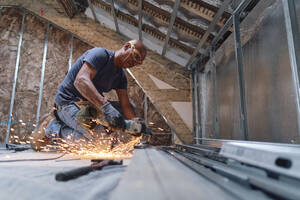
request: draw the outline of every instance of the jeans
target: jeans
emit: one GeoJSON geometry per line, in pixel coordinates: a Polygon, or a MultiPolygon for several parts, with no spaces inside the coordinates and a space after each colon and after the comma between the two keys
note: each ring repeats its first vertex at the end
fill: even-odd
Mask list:
{"type": "MultiPolygon", "coordinates": [[[[78,123],[77,122],[77,118],[76,113],[80,110],[74,103],[62,106],[61,105],[57,111],[58,117],[59,117],[61,121],[54,119],[50,122],[46,129],[46,133],[47,137],[51,138],[55,137],[59,137],[63,138],[67,140],[77,140],[81,139],[88,140],[94,139],[93,138],[89,131],[84,128],[78,123]]],[[[116,109],[123,115],[123,113],[121,107],[120,102],[116,101],[111,101],[112,106],[116,109]]],[[[100,132],[104,130],[103,126],[99,125],[97,125],[96,130],[100,132]]],[[[135,110],[135,106],[132,102],[131,105],[132,105],[134,112],[135,110]]]]}

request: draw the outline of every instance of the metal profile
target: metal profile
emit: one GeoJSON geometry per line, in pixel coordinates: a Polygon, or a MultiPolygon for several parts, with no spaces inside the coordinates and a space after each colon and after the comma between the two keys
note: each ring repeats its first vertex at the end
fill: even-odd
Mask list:
{"type": "Polygon", "coordinates": [[[212,67],[213,91],[213,96],[214,114],[214,123],[213,121],[214,127],[214,138],[219,138],[219,132],[218,115],[218,103],[217,86],[217,79],[216,72],[215,51],[213,50],[211,50],[210,54],[212,67]]]}
{"type": "Polygon", "coordinates": [[[88,0],[89,8],[90,8],[95,21],[98,22],[99,22],[95,13],[93,5],[90,0],[88,0]]]}
{"type": "Polygon", "coordinates": [[[144,119],[146,124],[148,124],[148,120],[147,116],[148,110],[148,98],[146,94],[144,96],[144,119]]]}
{"type": "Polygon", "coordinates": [[[49,30],[50,23],[47,23],[46,35],[44,45],[43,57],[42,64],[41,76],[40,85],[39,95],[37,111],[36,120],[36,124],[39,124],[40,111],[42,99],[43,93],[44,77],[45,72],[45,68],[47,53],[48,44],[49,30]]]}
{"type": "Polygon", "coordinates": [[[295,92],[295,98],[297,110],[298,135],[299,133],[300,135],[300,93],[299,89],[300,89],[299,83],[300,63],[299,65],[300,60],[299,53],[300,55],[300,50],[299,41],[300,43],[299,34],[299,29],[297,21],[297,17],[295,8],[295,4],[294,0],[282,0],[283,6],[285,21],[287,37],[289,53],[290,61],[291,68],[294,86],[295,92]]]}
{"type": "Polygon", "coordinates": [[[205,43],[209,35],[213,30],[214,29],[216,24],[219,20],[219,19],[222,15],[229,4],[232,0],[225,0],[222,4],[215,16],[213,20],[210,24],[208,28],[202,37],[200,41],[195,49],[193,53],[189,59],[186,65],[186,68],[190,67],[189,66],[192,62],[194,58],[195,58],[199,51],[205,43]]]}
{"type": "Polygon", "coordinates": [[[0,19],[2,15],[2,6],[0,6],[0,19]]]}
{"type": "Polygon", "coordinates": [[[9,140],[10,134],[11,125],[12,119],[12,115],[14,103],[16,87],[18,75],[18,72],[20,60],[21,48],[22,44],[23,32],[24,28],[24,24],[26,12],[27,11],[23,10],[23,14],[22,19],[20,32],[19,37],[18,48],[16,62],[14,75],[14,79],[12,91],[10,106],[9,112],[8,121],[7,133],[5,142],[7,145],[9,140]]]}
{"type": "MultiPolygon", "coordinates": [[[[226,22],[224,26],[222,28],[214,38],[209,46],[204,50],[203,54],[206,55],[208,54],[211,48],[215,48],[215,47],[217,43],[224,35],[232,25],[233,23],[233,16],[231,16],[226,22]]],[[[244,11],[249,4],[250,4],[252,0],[244,0],[243,2],[239,4],[239,5],[233,13],[234,14],[240,13],[244,11]]],[[[191,66],[194,67],[196,66],[191,66]]]]}
{"type": "Polygon", "coordinates": [[[114,0],[111,0],[111,7],[112,13],[114,20],[116,31],[117,33],[121,32],[119,30],[118,24],[117,17],[114,4],[114,0]]]}
{"type": "Polygon", "coordinates": [[[197,129],[198,133],[198,136],[202,135],[200,136],[202,137],[204,135],[203,132],[205,128],[206,127],[201,124],[202,120],[201,113],[202,115],[201,102],[200,104],[201,100],[200,101],[201,97],[201,92],[204,92],[200,90],[202,85],[200,85],[200,75],[201,75],[198,67],[196,70],[197,74],[196,75],[196,82],[197,86],[196,88],[197,94],[196,92],[197,96],[197,109],[198,117],[197,115],[198,121],[197,129]]]}
{"type": "Polygon", "coordinates": [[[143,0],[138,0],[138,19],[139,33],[139,40],[143,41],[142,40],[142,8],[143,0]]]}
{"type": "MultiPolygon", "coordinates": [[[[197,111],[196,108],[196,102],[195,93],[196,95],[195,88],[195,69],[192,69],[192,100],[193,116],[193,127],[194,137],[196,138],[200,137],[197,134],[196,119],[197,121],[196,117],[197,113],[195,112],[197,111]]],[[[194,139],[194,143],[197,143],[197,141],[198,140],[194,139]]]]}
{"type": "Polygon", "coordinates": [[[240,33],[240,14],[238,13],[239,14],[234,14],[233,19],[234,36],[235,48],[236,61],[238,73],[238,80],[240,95],[240,114],[241,126],[243,134],[245,140],[248,140],[248,122],[247,111],[245,95],[245,85],[243,64],[242,45],[240,33]]]}
{"type": "Polygon", "coordinates": [[[178,9],[180,4],[180,0],[176,0],[175,3],[171,16],[170,23],[169,22],[168,30],[165,41],[162,52],[162,56],[165,56],[168,44],[172,30],[177,14],[178,9]]]}
{"type": "Polygon", "coordinates": [[[70,54],[68,64],[69,66],[68,71],[71,69],[72,65],[72,60],[73,46],[73,34],[71,37],[70,52],[70,54]]]}
{"type": "Polygon", "coordinates": [[[280,143],[262,142],[252,141],[237,140],[221,139],[203,138],[199,137],[201,138],[194,138],[194,139],[201,141],[203,145],[207,145],[213,147],[221,148],[224,144],[228,143],[232,143],[232,142],[236,143],[249,144],[265,144],[277,146],[297,147],[299,148],[299,144],[296,144],[280,143]]]}

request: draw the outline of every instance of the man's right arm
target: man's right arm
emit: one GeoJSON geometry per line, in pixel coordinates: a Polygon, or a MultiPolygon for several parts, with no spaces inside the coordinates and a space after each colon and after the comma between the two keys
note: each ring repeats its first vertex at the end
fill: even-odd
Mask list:
{"type": "Polygon", "coordinates": [[[82,96],[84,97],[95,106],[98,108],[107,103],[107,102],[106,98],[101,95],[97,90],[94,85],[92,81],[96,75],[97,71],[87,62],[84,62],[84,63],[77,75],[75,79],[74,84],[75,88],[79,91],[82,96]]]}

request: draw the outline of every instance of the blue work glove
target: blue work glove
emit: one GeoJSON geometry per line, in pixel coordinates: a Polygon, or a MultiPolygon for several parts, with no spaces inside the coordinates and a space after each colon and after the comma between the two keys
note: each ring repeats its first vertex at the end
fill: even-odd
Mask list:
{"type": "Polygon", "coordinates": [[[126,126],[125,123],[123,116],[121,115],[119,111],[114,108],[111,103],[108,102],[102,106],[101,105],[101,110],[103,113],[105,117],[109,124],[112,128],[116,128],[125,129],[126,126]]]}

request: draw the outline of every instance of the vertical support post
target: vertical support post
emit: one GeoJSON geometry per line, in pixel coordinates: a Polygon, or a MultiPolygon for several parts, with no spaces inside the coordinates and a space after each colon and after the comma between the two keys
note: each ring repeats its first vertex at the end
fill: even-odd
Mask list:
{"type": "Polygon", "coordinates": [[[143,0],[138,0],[138,20],[139,34],[139,40],[143,41],[142,40],[142,8],[143,0]]]}
{"type": "Polygon", "coordinates": [[[98,22],[99,22],[95,13],[93,5],[90,0],[88,0],[89,7],[91,10],[95,21],[98,22]]]}
{"type": "Polygon", "coordinates": [[[218,115],[218,101],[217,88],[217,84],[216,67],[215,54],[215,50],[213,49],[210,51],[210,55],[212,67],[212,71],[213,87],[213,95],[214,113],[214,138],[217,139],[219,138],[219,132],[218,115]]]}
{"type": "Polygon", "coordinates": [[[175,21],[177,14],[178,9],[180,4],[180,0],[176,0],[174,6],[171,16],[170,22],[168,28],[168,30],[165,41],[162,52],[162,56],[165,56],[168,44],[170,37],[170,35],[172,31],[173,25],[175,21]]]}
{"type": "Polygon", "coordinates": [[[20,57],[22,42],[24,26],[25,17],[26,13],[26,12],[24,9],[22,19],[20,32],[19,37],[18,48],[16,62],[14,75],[14,79],[12,91],[10,106],[8,119],[8,123],[6,139],[5,142],[7,146],[9,140],[10,134],[11,125],[12,119],[12,115],[14,103],[16,87],[17,82],[18,72],[19,67],[20,57]]]}
{"type": "Polygon", "coordinates": [[[145,93],[144,102],[144,119],[146,124],[148,125],[148,120],[147,116],[148,110],[148,98],[146,94],[145,93]]]}
{"type": "Polygon", "coordinates": [[[74,37],[72,33],[71,39],[70,50],[70,54],[68,64],[69,66],[68,71],[71,69],[72,65],[72,59],[73,45],[73,41],[74,37]]]}
{"type": "Polygon", "coordinates": [[[0,19],[2,15],[2,8],[4,7],[0,6],[0,19]]]}
{"type": "Polygon", "coordinates": [[[43,57],[42,64],[41,76],[40,85],[39,95],[37,111],[36,119],[36,123],[37,125],[39,124],[40,112],[41,105],[43,93],[44,76],[45,72],[45,68],[47,53],[48,40],[49,34],[49,28],[50,24],[48,21],[47,25],[46,34],[44,45],[43,57]]]}
{"type": "Polygon", "coordinates": [[[233,26],[234,30],[235,48],[235,53],[237,66],[238,74],[238,79],[240,94],[240,114],[241,126],[244,138],[244,140],[248,140],[248,125],[247,112],[245,94],[245,84],[244,77],[243,64],[242,45],[240,34],[240,13],[237,13],[233,15],[233,26]]]}
{"type": "Polygon", "coordinates": [[[174,145],[175,143],[175,133],[173,129],[171,129],[171,144],[174,145]]]}
{"type": "MultiPolygon", "coordinates": [[[[201,106],[201,98],[200,96],[202,91],[201,90],[200,79],[200,73],[199,68],[197,65],[196,72],[196,79],[195,77],[196,83],[196,88],[197,110],[197,114],[198,112],[197,119],[197,126],[198,138],[203,138],[204,134],[203,135],[203,130],[205,130],[205,126],[201,125],[202,117],[201,118],[202,111],[201,106]]],[[[197,144],[198,144],[200,140],[199,139],[197,144]]]]}
{"type": "Polygon", "coordinates": [[[196,116],[197,114],[196,106],[195,89],[195,68],[193,68],[192,71],[192,100],[193,116],[193,128],[194,138],[194,142],[196,145],[198,140],[197,129],[197,122],[196,124],[197,120],[196,116]]]}
{"type": "Polygon", "coordinates": [[[117,17],[114,4],[114,0],[111,0],[111,7],[114,20],[116,31],[118,33],[120,33],[119,30],[117,19],[117,17]]]}
{"type": "Polygon", "coordinates": [[[200,82],[199,75],[200,75],[198,70],[198,66],[196,66],[194,73],[194,83],[195,107],[195,118],[196,122],[195,126],[196,136],[196,144],[199,144],[199,138],[202,138],[201,125],[201,110],[200,93],[200,82]]]}
{"type": "Polygon", "coordinates": [[[300,133],[300,95],[299,86],[300,60],[300,48],[299,41],[300,43],[299,34],[299,27],[298,27],[296,11],[295,6],[295,1],[293,0],[282,0],[284,13],[288,44],[290,61],[294,86],[295,92],[297,111],[298,133],[299,135],[300,133]]]}

